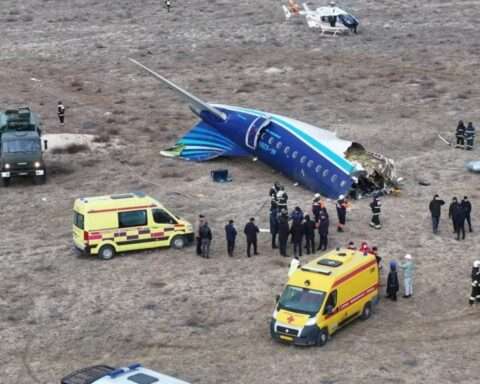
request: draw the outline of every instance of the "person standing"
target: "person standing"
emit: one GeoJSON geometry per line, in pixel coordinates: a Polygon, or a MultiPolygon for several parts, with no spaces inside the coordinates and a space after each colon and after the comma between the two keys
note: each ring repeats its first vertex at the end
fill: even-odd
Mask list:
{"type": "Polygon", "coordinates": [[[466,216],[465,211],[461,205],[457,203],[453,210],[452,215],[453,220],[456,231],[457,236],[456,240],[460,240],[460,234],[462,234],[462,240],[466,239],[465,238],[465,222],[466,216]]]}
{"type": "Polygon", "coordinates": [[[378,197],[373,197],[373,201],[370,203],[370,207],[372,212],[372,216],[370,224],[370,226],[376,229],[380,229],[382,228],[380,220],[381,208],[381,203],[378,197]]]}
{"type": "Polygon", "coordinates": [[[206,220],[200,228],[199,232],[201,243],[201,256],[208,259],[209,258],[209,254],[210,246],[212,239],[212,233],[207,221],[206,220]]]}
{"type": "Polygon", "coordinates": [[[271,209],[270,214],[269,221],[270,219],[270,229],[272,244],[272,249],[276,249],[277,247],[276,240],[278,233],[278,227],[279,223],[278,216],[278,211],[276,207],[271,209]]]}
{"type": "Polygon", "coordinates": [[[459,205],[458,202],[457,197],[454,197],[453,196],[452,201],[449,206],[449,214],[448,212],[449,218],[452,220],[453,230],[454,235],[457,231],[454,218],[454,212],[456,212],[459,205]]]}
{"type": "Polygon", "coordinates": [[[269,194],[271,201],[271,206],[270,210],[277,209],[277,194],[280,190],[280,185],[278,181],[276,181],[270,189],[269,194]]]}
{"type": "Polygon", "coordinates": [[[315,222],[311,220],[309,215],[305,215],[304,227],[304,231],[306,243],[306,251],[307,255],[315,253],[315,226],[316,226],[315,222]]]}
{"type": "Polygon", "coordinates": [[[61,125],[64,125],[65,109],[65,107],[62,102],[63,101],[59,101],[57,105],[57,115],[59,119],[61,125]]]}
{"type": "Polygon", "coordinates": [[[471,213],[472,207],[470,201],[469,201],[467,196],[464,196],[464,197],[460,205],[464,211],[465,217],[469,227],[469,232],[472,232],[471,217],[471,213]]]}
{"type": "Polygon", "coordinates": [[[397,301],[397,293],[399,290],[399,284],[398,277],[396,269],[396,262],[391,260],[390,265],[390,271],[388,275],[387,282],[386,297],[389,298],[394,301],[397,301]]]}
{"type": "Polygon", "coordinates": [[[431,214],[432,220],[433,233],[436,234],[438,233],[438,229],[441,213],[441,206],[445,204],[444,200],[439,199],[439,195],[435,194],[429,205],[429,209],[431,214]]]}
{"type": "Polygon", "coordinates": [[[338,232],[344,232],[344,227],[346,222],[346,218],[347,208],[348,204],[344,196],[345,195],[340,195],[336,203],[336,207],[338,220],[337,229],[338,232]]]}
{"type": "Polygon", "coordinates": [[[469,122],[465,130],[465,146],[466,150],[473,150],[474,144],[475,133],[475,129],[472,123],[473,122],[469,122]]]}
{"type": "Polygon", "coordinates": [[[292,259],[289,266],[288,277],[290,277],[301,265],[299,257],[295,255],[292,259]]]}
{"type": "Polygon", "coordinates": [[[474,261],[472,270],[471,274],[472,284],[471,294],[469,300],[469,305],[471,306],[476,302],[480,302],[480,260],[475,260],[477,261],[474,261]]]}
{"type": "Polygon", "coordinates": [[[245,224],[244,232],[246,236],[247,244],[247,257],[251,257],[251,249],[253,246],[254,255],[258,255],[257,248],[257,234],[259,233],[259,229],[257,225],[255,223],[255,219],[252,217],[246,225],[245,224]]]}
{"type": "Polygon", "coordinates": [[[202,255],[201,242],[200,233],[200,229],[205,222],[206,221],[204,215],[200,214],[198,217],[197,223],[197,227],[196,246],[196,253],[199,257],[200,256],[202,255]]]}
{"type": "Polygon", "coordinates": [[[288,217],[286,213],[284,213],[280,215],[279,220],[279,226],[278,230],[279,244],[280,255],[286,257],[287,257],[287,248],[288,238],[290,233],[290,229],[288,221],[288,217]]]}
{"type": "Polygon", "coordinates": [[[456,148],[460,148],[464,149],[465,139],[465,132],[466,128],[462,120],[461,119],[458,123],[456,130],[456,148]]]}
{"type": "Polygon", "coordinates": [[[326,211],[327,210],[321,210],[320,213],[318,225],[318,231],[320,240],[319,241],[319,245],[318,250],[322,250],[323,251],[327,249],[328,243],[329,221],[329,217],[326,211]]]}
{"type": "Polygon", "coordinates": [[[171,4],[171,0],[165,0],[165,6],[167,9],[168,14],[170,12],[171,4]]]}
{"type": "Polygon", "coordinates": [[[293,252],[294,256],[297,255],[301,257],[302,255],[302,245],[304,233],[304,227],[302,221],[294,221],[292,222],[291,231],[293,247],[293,252]]]}
{"type": "Polygon", "coordinates": [[[399,265],[403,272],[404,284],[404,292],[405,290],[403,297],[406,298],[410,298],[413,294],[413,283],[414,265],[411,254],[407,254],[404,258],[405,260],[404,262],[400,262],[399,265]]]}
{"type": "Polygon", "coordinates": [[[317,224],[319,220],[319,218],[321,207],[321,195],[318,193],[317,192],[314,196],[314,198],[312,204],[312,213],[314,217],[314,220],[317,224]]]}
{"type": "Polygon", "coordinates": [[[237,231],[234,225],[234,221],[230,219],[228,223],[225,227],[226,238],[227,244],[227,252],[230,257],[233,257],[234,247],[235,249],[235,242],[237,234],[237,231]]]}

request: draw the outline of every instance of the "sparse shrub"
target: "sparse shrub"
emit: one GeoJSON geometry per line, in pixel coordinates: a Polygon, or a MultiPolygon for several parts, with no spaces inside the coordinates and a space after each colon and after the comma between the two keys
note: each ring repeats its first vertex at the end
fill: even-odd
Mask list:
{"type": "Polygon", "coordinates": [[[110,135],[118,135],[120,132],[118,128],[112,127],[108,129],[107,132],[110,135]]]}

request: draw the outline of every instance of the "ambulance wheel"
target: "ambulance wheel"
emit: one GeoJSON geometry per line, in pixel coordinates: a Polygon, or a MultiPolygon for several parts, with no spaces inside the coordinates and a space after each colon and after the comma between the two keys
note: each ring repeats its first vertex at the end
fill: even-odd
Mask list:
{"type": "Polygon", "coordinates": [[[361,320],[366,320],[371,317],[372,311],[372,307],[370,302],[367,302],[364,307],[361,316],[361,320]]]}
{"type": "Polygon", "coordinates": [[[10,184],[10,179],[9,177],[7,178],[2,178],[2,183],[4,187],[8,187],[10,184]]]}
{"type": "Polygon", "coordinates": [[[185,240],[183,236],[177,235],[178,236],[174,236],[170,243],[172,248],[177,249],[181,249],[185,247],[185,240]]]}
{"type": "Polygon", "coordinates": [[[99,258],[103,260],[108,260],[112,259],[115,255],[115,249],[110,245],[105,245],[101,247],[98,254],[99,258]]]}
{"type": "Polygon", "coordinates": [[[320,347],[324,346],[327,343],[328,339],[328,331],[325,329],[321,329],[317,337],[317,345],[320,347]]]}

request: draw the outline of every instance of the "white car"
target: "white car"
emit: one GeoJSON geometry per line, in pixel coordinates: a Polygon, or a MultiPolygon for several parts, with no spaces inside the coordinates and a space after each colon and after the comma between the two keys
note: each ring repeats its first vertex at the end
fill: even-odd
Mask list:
{"type": "Polygon", "coordinates": [[[119,368],[115,368],[104,365],[99,365],[85,368],[75,371],[62,379],[60,384],[190,384],[186,382],[145,368],[140,364],[134,364],[127,367],[119,368]]]}

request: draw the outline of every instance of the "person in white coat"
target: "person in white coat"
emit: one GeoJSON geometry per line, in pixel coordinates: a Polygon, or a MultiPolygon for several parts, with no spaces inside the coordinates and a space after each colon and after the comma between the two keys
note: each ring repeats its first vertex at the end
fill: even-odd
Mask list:
{"type": "Polygon", "coordinates": [[[404,262],[400,262],[399,265],[403,272],[404,286],[404,293],[403,298],[410,298],[413,294],[413,283],[414,267],[414,263],[410,254],[406,254],[404,258],[404,262]]]}
{"type": "Polygon", "coordinates": [[[292,259],[289,266],[288,277],[290,277],[300,266],[300,261],[298,256],[296,254],[292,259]]]}

